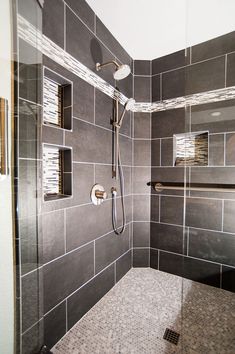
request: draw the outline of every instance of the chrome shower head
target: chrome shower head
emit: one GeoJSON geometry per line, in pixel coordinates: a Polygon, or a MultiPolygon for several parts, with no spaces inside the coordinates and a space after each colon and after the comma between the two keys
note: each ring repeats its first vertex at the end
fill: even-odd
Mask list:
{"type": "Polygon", "coordinates": [[[127,111],[131,110],[134,106],[136,102],[135,99],[131,98],[127,100],[124,107],[125,107],[126,112],[127,111]]]}
{"type": "Polygon", "coordinates": [[[114,79],[118,81],[119,80],[121,80],[125,78],[130,74],[131,70],[129,66],[130,65],[123,64],[121,65],[116,62],[116,61],[113,60],[103,64],[97,63],[96,64],[96,70],[99,71],[102,69],[100,68],[110,65],[115,65],[116,69],[113,75],[114,79]]]}

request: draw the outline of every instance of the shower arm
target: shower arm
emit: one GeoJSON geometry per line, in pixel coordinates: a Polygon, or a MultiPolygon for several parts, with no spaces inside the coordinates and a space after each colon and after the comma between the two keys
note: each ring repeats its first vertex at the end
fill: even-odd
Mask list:
{"type": "Polygon", "coordinates": [[[96,65],[96,69],[97,71],[101,70],[101,68],[111,65],[115,65],[117,71],[118,67],[119,69],[119,64],[114,60],[112,60],[103,64],[97,63],[96,65]]]}

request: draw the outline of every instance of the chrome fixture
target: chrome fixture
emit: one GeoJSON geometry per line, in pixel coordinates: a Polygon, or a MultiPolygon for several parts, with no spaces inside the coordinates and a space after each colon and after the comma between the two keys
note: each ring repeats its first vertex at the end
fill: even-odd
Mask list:
{"type": "Polygon", "coordinates": [[[189,183],[185,184],[182,182],[175,183],[169,182],[149,182],[148,185],[152,185],[155,190],[155,191],[160,192],[164,190],[188,190],[193,191],[214,192],[219,192],[228,193],[235,192],[235,184],[217,184],[197,183],[189,183]]]}
{"type": "Polygon", "coordinates": [[[111,65],[115,65],[116,70],[115,71],[113,75],[114,79],[118,81],[119,80],[121,80],[125,78],[130,74],[131,70],[129,66],[130,65],[124,64],[118,64],[115,60],[111,60],[111,61],[101,64],[100,63],[96,63],[96,70],[99,71],[101,70],[101,68],[111,65]]]}
{"type": "Polygon", "coordinates": [[[103,186],[99,184],[95,184],[92,188],[91,193],[91,200],[94,205],[101,205],[107,197],[107,193],[106,193],[104,188],[103,186]]]}

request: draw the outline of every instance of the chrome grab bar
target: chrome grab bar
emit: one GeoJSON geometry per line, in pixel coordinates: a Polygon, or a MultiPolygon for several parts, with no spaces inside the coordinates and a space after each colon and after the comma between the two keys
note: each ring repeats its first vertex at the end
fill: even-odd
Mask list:
{"type": "Polygon", "coordinates": [[[148,185],[153,187],[155,191],[160,192],[164,190],[187,190],[194,191],[213,192],[223,192],[228,193],[235,192],[235,184],[216,184],[196,183],[192,183],[172,182],[149,182],[148,185]]]}

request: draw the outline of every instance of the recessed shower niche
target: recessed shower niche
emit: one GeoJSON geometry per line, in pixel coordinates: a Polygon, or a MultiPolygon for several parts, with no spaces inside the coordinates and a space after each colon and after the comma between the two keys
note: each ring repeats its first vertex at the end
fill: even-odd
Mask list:
{"type": "Polygon", "coordinates": [[[72,196],[72,149],[68,147],[59,146],[47,144],[43,144],[43,190],[44,200],[52,200],[64,198],[72,196]]]}
{"type": "Polygon", "coordinates": [[[174,146],[173,165],[176,166],[184,165],[191,166],[208,166],[208,131],[204,131],[202,132],[194,132],[182,134],[178,134],[174,135],[174,146]]]}
{"type": "Polygon", "coordinates": [[[43,122],[44,124],[53,126],[68,130],[72,130],[72,97],[73,89],[72,82],[49,69],[44,66],[43,87],[43,122]]]}

